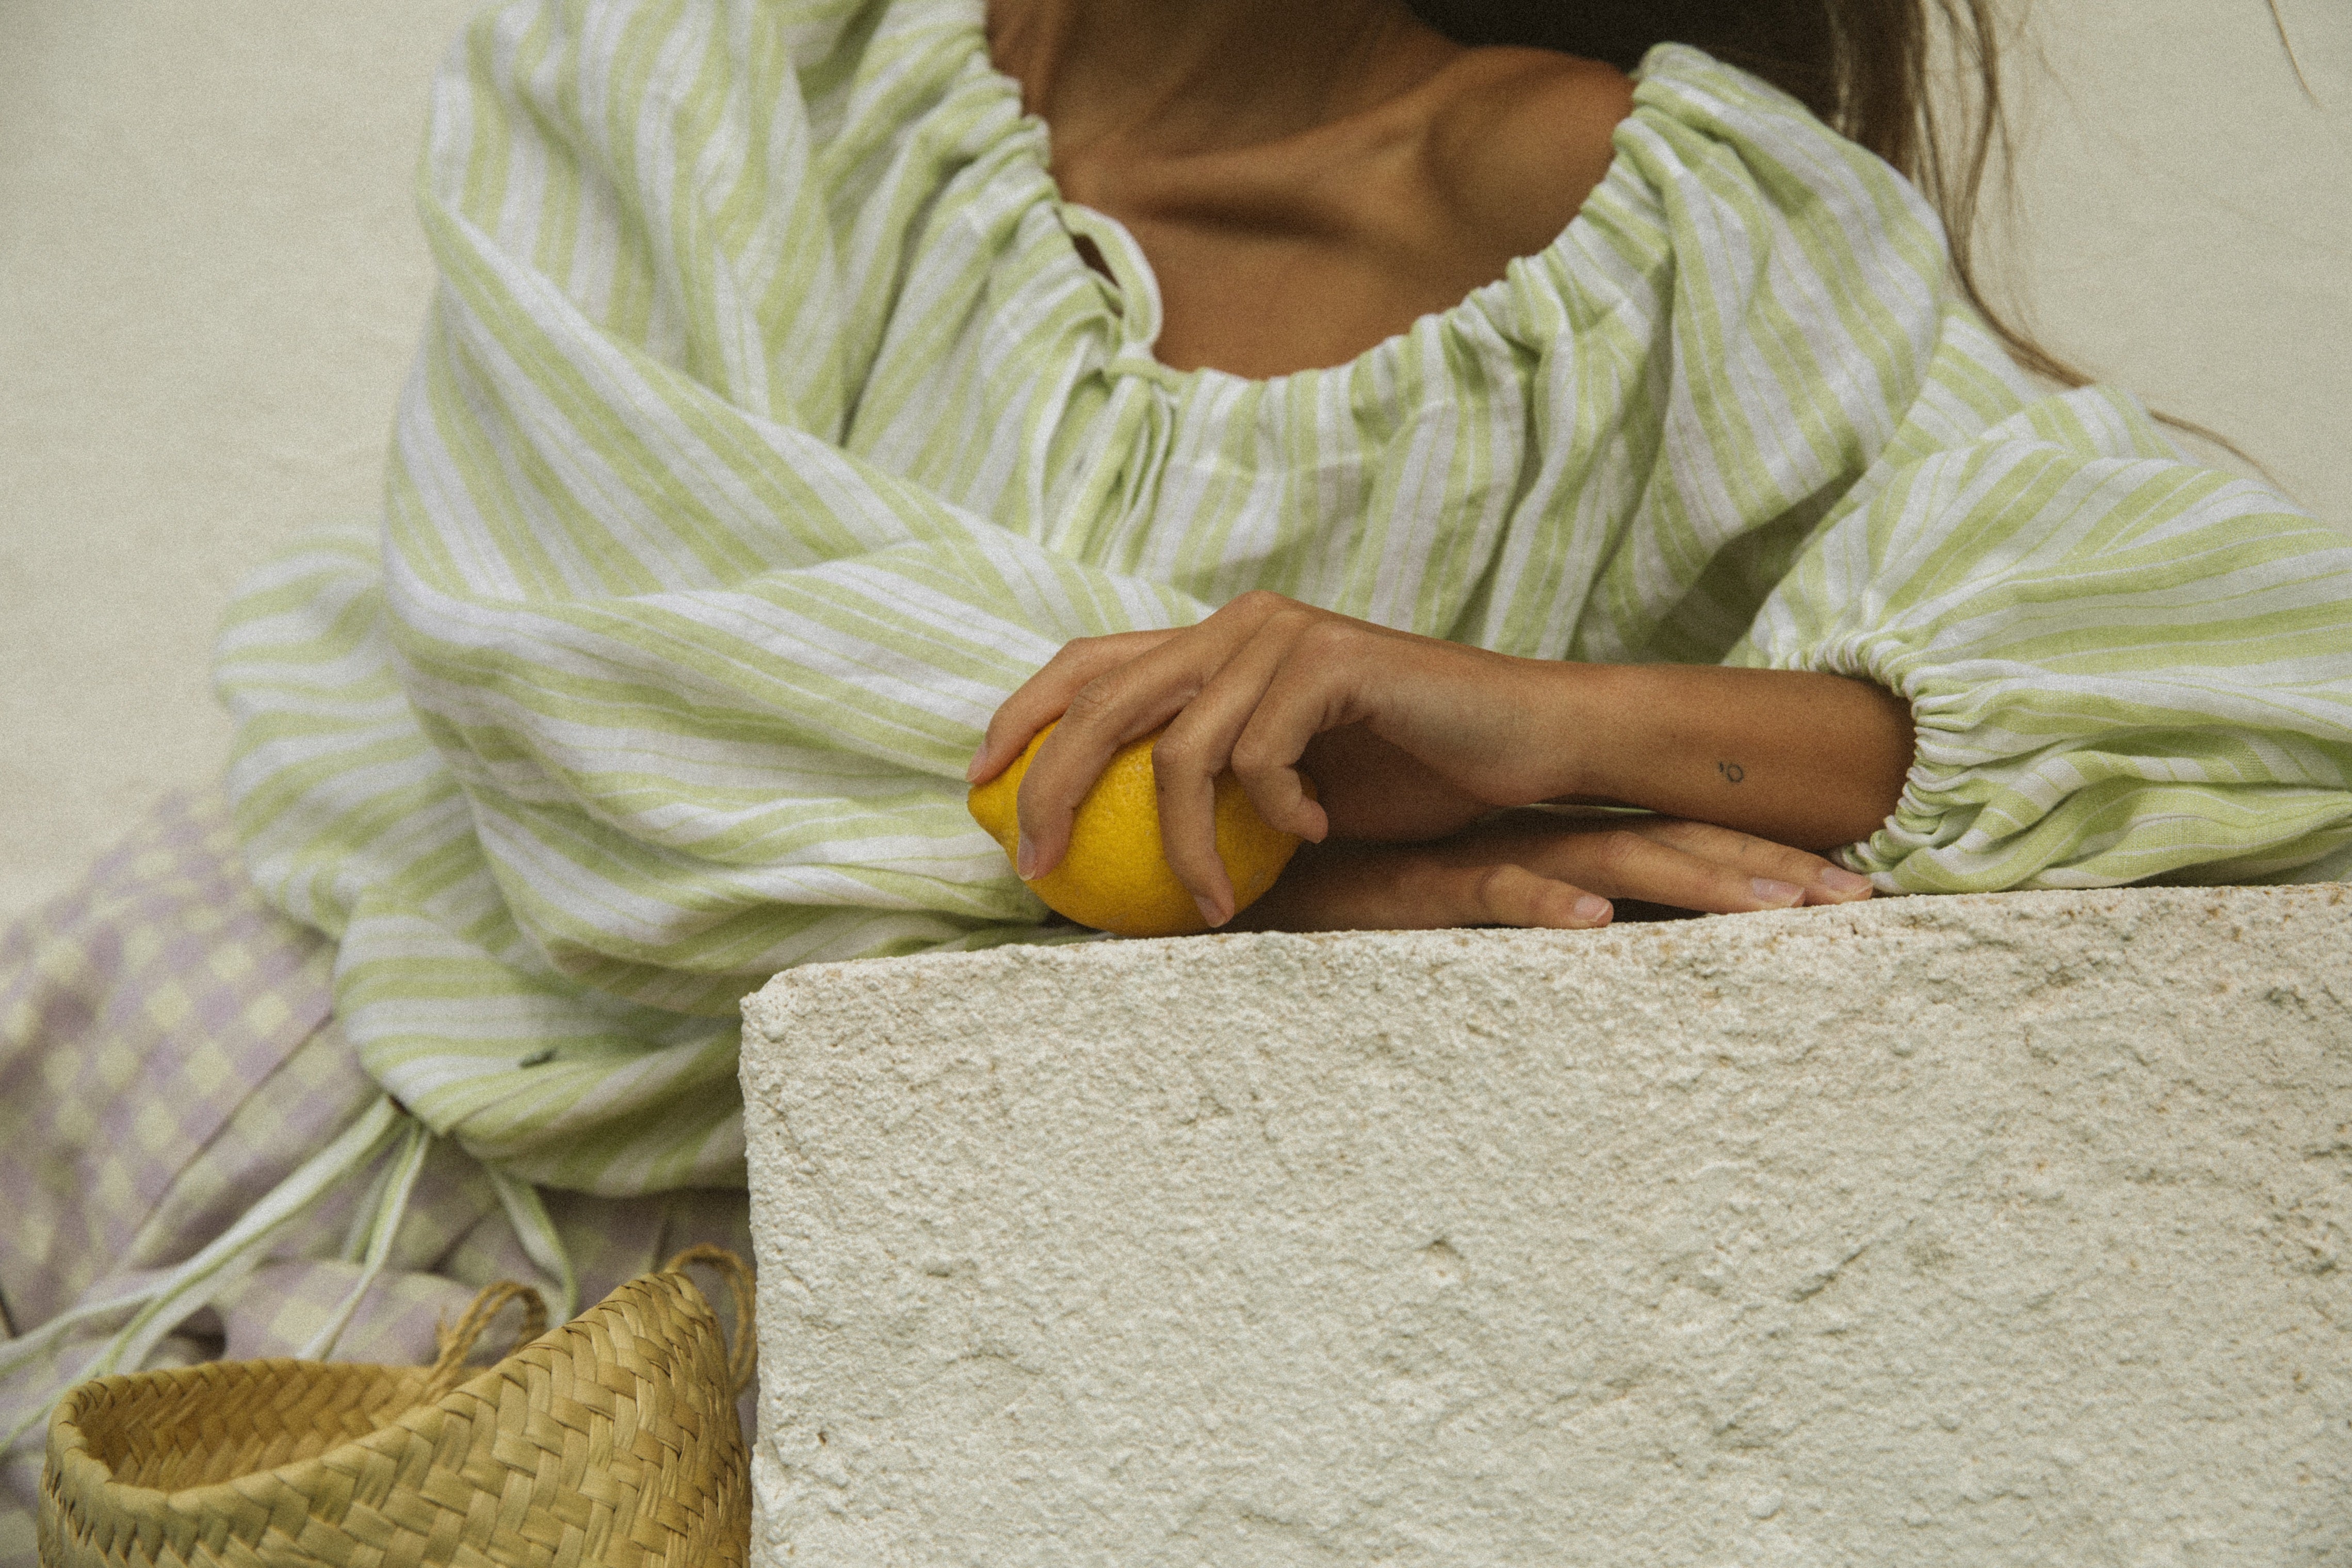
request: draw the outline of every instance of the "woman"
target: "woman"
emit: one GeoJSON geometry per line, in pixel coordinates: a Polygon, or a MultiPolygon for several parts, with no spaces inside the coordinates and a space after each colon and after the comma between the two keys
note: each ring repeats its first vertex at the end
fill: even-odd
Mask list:
{"type": "MultiPolygon", "coordinates": [[[[1230,758],[1274,818],[1326,837],[1251,916],[1295,925],[1598,924],[1611,897],[1727,911],[1922,891],[2292,873],[2352,839],[2352,551],[2264,489],[2183,465],[2136,402],[2110,392],[2039,398],[1969,302],[1930,210],[1895,172],[1764,80],[1701,51],[1595,34],[1584,58],[1479,43],[1495,16],[1452,17],[1458,39],[1372,0],[523,0],[475,26],[437,88],[422,211],[445,280],[395,433],[383,532],[313,538],[256,580],[223,637],[219,679],[241,722],[230,791],[252,884],[202,959],[249,992],[93,1088],[37,1070],[128,1026],[102,965],[30,957],[5,1061],[10,1090],[151,1106],[172,1092],[137,1074],[211,1051],[210,1125],[154,1130],[130,1183],[95,1114],[60,1114],[0,1185],[43,1195],[26,1233],[101,1235],[104,1207],[69,1195],[129,1190],[162,1218],[120,1242],[16,1246],[13,1406],[28,1412],[106,1344],[128,1365],[209,1304],[233,1354],[297,1347],[395,1358],[457,1285],[643,1229],[740,1227],[735,1004],[776,970],[808,962],[1083,936],[1049,920],[963,810],[964,790],[1060,713],[1021,801],[1033,872],[1058,854],[1070,806],[1115,741],[1173,720],[1160,753],[1174,857],[1214,920],[1234,913],[1200,829],[1203,781],[1230,758]],[[1490,810],[1569,796],[1664,813],[1602,831],[1490,810]]],[[[1920,7],[1874,5],[1678,19],[1903,153],[1918,109],[1920,7]]],[[[224,840],[195,822],[161,850],[184,890],[163,908],[128,861],[109,912],[52,922],[77,956],[226,897],[224,840]]]]}
{"type": "MultiPolygon", "coordinates": [[[[1174,719],[1156,752],[1171,858],[1213,926],[1235,913],[1207,827],[1212,779],[1235,763],[1265,817],[1307,837],[1442,841],[1442,849],[1308,856],[1250,923],[1303,927],[1498,924],[1593,926],[1611,917],[1608,902],[1563,879],[1566,868],[1613,893],[1722,912],[1868,895],[1865,877],[1763,840],[1825,848],[1865,838],[1892,812],[1912,747],[1908,709],[1877,686],[1829,675],[1502,658],[1262,594],[1236,601],[1187,636],[1150,632],[1070,645],[997,713],[970,777],[992,778],[1043,725],[1079,704],[1024,783],[1024,875],[1042,874],[1060,857],[1071,810],[1114,748],[1174,719]],[[1461,835],[1494,810],[1570,795],[1635,801],[1674,818],[1607,833],[1531,821],[1461,835]],[[1300,794],[1301,772],[1319,783],[1320,808],[1300,794]]],[[[1395,3],[1261,7],[1118,3],[998,5],[992,48],[1054,132],[1054,174],[1064,194],[1118,218],[1146,249],[1164,311],[1153,353],[1162,363],[1265,376],[1346,362],[1503,277],[1514,258],[1547,250],[1610,169],[1614,130],[1634,108],[1631,80],[1603,61],[1528,47],[1463,48],[1395,3]]],[[[1518,7],[1532,20],[1560,26],[1552,7],[1518,7]]]]}
{"type": "MultiPolygon", "coordinates": [[[[1237,601],[1193,630],[1071,644],[996,714],[971,776],[992,778],[1043,725],[1076,705],[1023,783],[1024,873],[1041,875],[1059,860],[1074,805],[1114,748],[1173,720],[1155,751],[1172,862],[1213,925],[1233,916],[1232,892],[1209,844],[1210,779],[1234,765],[1268,820],[1309,838],[1444,840],[1496,809],[1574,795],[1633,802],[1679,819],[1607,832],[1528,821],[1406,852],[1352,849],[1301,863],[1250,922],[1307,926],[1468,924],[1593,925],[1609,919],[1609,904],[1576,883],[1693,908],[1731,910],[1867,895],[1864,878],[1759,839],[1823,850],[1850,843],[1881,873],[1901,852],[1865,841],[1901,813],[1949,824],[1951,811],[1903,793],[1913,756],[1913,713],[1888,671],[1790,647],[1778,652],[1811,670],[1516,661],[1263,597],[1237,601]],[[1321,808],[1302,794],[1302,774],[1320,784],[1321,808]]],[[[1608,129],[1633,108],[1626,82],[1597,62],[1517,49],[1456,50],[1395,6],[1296,7],[1286,26],[1313,38],[1292,52],[1249,47],[1262,18],[1211,19],[1218,6],[1000,6],[997,52],[1056,131],[1055,168],[1064,190],[1115,213],[1150,251],[1166,308],[1160,358],[1263,372],[1330,362],[1405,326],[1461,280],[1486,281],[1559,230],[1609,167],[1608,129]],[[1213,60],[1323,61],[1323,77],[1267,67],[1267,80],[1224,81],[1232,104],[1215,103],[1213,60]],[[1130,101],[1200,105],[1193,125],[1117,107],[1130,101]],[[1093,37],[1123,68],[1063,68],[1093,37]],[[1250,298],[1276,307],[1281,340],[1272,344],[1250,298]]],[[[1898,158],[1915,131],[1902,42],[1921,36],[1905,6],[1854,7],[1845,22],[1875,37],[1847,67],[1851,120],[1882,114],[1876,136],[1898,158]]],[[[1748,7],[1712,28],[1801,87],[1838,74],[1807,67],[1799,7],[1748,7]]],[[[1915,881],[1916,886],[2049,884],[2075,879],[2050,862],[1915,881]]],[[[1495,28],[1577,37],[1577,18],[1525,5],[1488,8],[1477,21],[1495,28]]],[[[1627,45],[1622,16],[1584,24],[1583,43],[1627,45]]],[[[2044,835],[2063,831],[2064,809],[2032,813],[2044,835]]]]}

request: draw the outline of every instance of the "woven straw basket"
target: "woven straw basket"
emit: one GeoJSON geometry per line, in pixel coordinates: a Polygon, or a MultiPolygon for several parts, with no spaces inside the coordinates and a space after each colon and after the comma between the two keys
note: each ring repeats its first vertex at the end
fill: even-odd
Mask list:
{"type": "Polygon", "coordinates": [[[69,1391],[50,1423],[38,1530],[42,1568],[295,1568],[296,1564],[365,1568],[734,1568],[749,1559],[749,1473],[734,1399],[750,1380],[753,1340],[747,1266],[722,1248],[694,1248],[550,1333],[537,1293],[509,1283],[484,1291],[428,1368],[281,1360],[213,1364],[98,1379],[69,1391]],[[526,1315],[517,1348],[488,1370],[464,1369],[465,1354],[500,1307],[520,1300],[526,1315]],[[695,1261],[725,1270],[735,1297],[737,1341],[731,1359],[711,1306],[679,1269],[695,1261]]]}

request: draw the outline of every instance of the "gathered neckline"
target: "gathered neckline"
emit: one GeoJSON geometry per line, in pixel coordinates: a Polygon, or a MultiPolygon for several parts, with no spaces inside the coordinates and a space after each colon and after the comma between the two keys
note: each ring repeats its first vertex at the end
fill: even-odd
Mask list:
{"type": "MultiPolygon", "coordinates": [[[[1153,348],[1163,319],[1158,276],[1139,242],[1116,216],[1066,198],[1051,168],[1051,126],[1024,107],[1021,83],[995,65],[986,34],[986,0],[969,0],[968,43],[985,84],[1010,106],[1022,136],[1022,166],[1038,185],[1036,199],[1051,205],[1068,243],[1061,263],[1119,291],[1126,308],[1117,312],[1118,350],[1106,369],[1158,382],[1173,390],[1216,385],[1242,388],[1274,388],[1335,376],[1352,379],[1371,369],[1385,367],[1406,352],[1412,340],[1433,322],[1440,332],[1459,333],[1473,318],[1493,319],[1495,305],[1505,302],[1523,285],[1522,272],[1549,259],[1572,268],[1572,242],[1595,196],[1622,177],[1631,178],[1624,150],[1612,132],[1612,152],[1607,169],[1559,234],[1538,251],[1510,258],[1502,276],[1476,287],[1451,307],[1427,313],[1347,361],[1255,378],[1208,365],[1184,371],[1160,361],[1153,348]],[[1104,256],[1114,275],[1108,278],[1087,263],[1078,245],[1083,236],[1098,246],[1108,238],[1120,254],[1104,256]],[[1150,322],[1149,333],[1138,332],[1134,296],[1140,293],[1150,322]]],[[[1621,130],[1643,113],[1638,89],[1652,77],[1651,64],[1662,52],[1687,47],[1661,43],[1629,74],[1636,88],[1634,109],[1616,129],[1621,130]]]]}

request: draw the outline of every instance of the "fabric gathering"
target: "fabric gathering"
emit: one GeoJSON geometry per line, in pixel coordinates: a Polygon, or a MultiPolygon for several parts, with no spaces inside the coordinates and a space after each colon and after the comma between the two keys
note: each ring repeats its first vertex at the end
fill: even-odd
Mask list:
{"type": "Polygon", "coordinates": [[[243,590],[221,633],[215,674],[239,735],[223,797],[178,800],[0,948],[0,1191],[8,1192],[0,1414],[13,1505],[34,1506],[47,1407],[81,1376],[223,1354],[417,1360],[477,1285],[530,1277],[569,1312],[681,1244],[743,1234],[746,1169],[736,1063],[739,1003],[782,969],[888,956],[1096,938],[1045,911],[966,810],[964,769],[996,705],[1071,639],[1187,624],[1258,588],[1388,626],[1532,659],[1723,664],[1860,676],[1909,704],[1917,749],[1895,813],[1835,858],[1888,895],[2342,876],[2352,837],[2352,538],[2257,483],[2195,465],[2127,392],[2038,388],[1957,288],[1941,225],[1908,182],[1760,78],[1680,44],[1649,51],[1607,175],[1553,245],[1347,364],[1263,380],[1160,363],[1155,275],[1129,230],[1057,191],[1046,130],[990,59],[982,0],[517,0],[476,22],[436,83],[418,197],[441,281],[393,434],[383,518],[299,538],[243,590]]]}

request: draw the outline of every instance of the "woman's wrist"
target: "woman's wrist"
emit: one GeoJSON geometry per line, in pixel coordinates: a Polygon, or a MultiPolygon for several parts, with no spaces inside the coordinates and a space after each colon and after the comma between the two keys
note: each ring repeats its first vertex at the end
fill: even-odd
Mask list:
{"type": "Polygon", "coordinates": [[[1915,735],[1907,703],[1873,683],[1829,674],[1693,665],[1609,665],[1563,663],[1549,673],[1541,723],[1548,799],[1616,802],[1738,829],[1779,842],[1822,850],[1866,838],[1894,811],[1913,757],[1915,735]]]}

